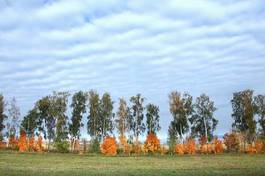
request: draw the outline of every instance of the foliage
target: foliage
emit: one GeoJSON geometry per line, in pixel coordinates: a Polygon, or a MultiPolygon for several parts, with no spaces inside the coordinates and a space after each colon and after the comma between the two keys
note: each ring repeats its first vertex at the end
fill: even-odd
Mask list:
{"type": "Polygon", "coordinates": [[[191,154],[195,154],[196,152],[196,144],[194,139],[190,138],[189,137],[185,144],[185,149],[186,153],[191,154]]]}
{"type": "Polygon", "coordinates": [[[125,136],[121,136],[119,137],[120,143],[122,146],[123,153],[130,154],[131,150],[131,146],[130,145],[127,141],[127,140],[125,136]]]}
{"type": "Polygon", "coordinates": [[[161,128],[159,124],[159,107],[153,104],[149,103],[146,107],[146,121],[147,133],[149,134],[154,133],[152,134],[156,134],[156,132],[158,132],[161,128]]]}
{"type": "Polygon", "coordinates": [[[56,141],[55,144],[55,148],[56,148],[58,152],[65,153],[67,153],[69,150],[70,145],[68,141],[66,140],[59,140],[61,141],[56,141]]]}
{"type": "Polygon", "coordinates": [[[214,148],[214,153],[218,153],[216,154],[220,153],[223,153],[223,149],[224,150],[222,141],[216,138],[213,140],[214,148]]]}
{"type": "Polygon", "coordinates": [[[102,145],[101,146],[101,151],[104,155],[113,156],[117,154],[117,145],[115,137],[111,137],[107,136],[108,137],[105,137],[102,145]]]}
{"type": "Polygon", "coordinates": [[[39,135],[36,143],[35,144],[35,150],[39,152],[42,152],[44,149],[42,140],[42,136],[40,135],[39,135]]]}
{"type": "Polygon", "coordinates": [[[234,132],[230,133],[231,134],[227,133],[224,136],[224,144],[226,145],[227,149],[227,151],[232,152],[238,152],[240,148],[240,145],[239,140],[236,133],[234,132]]]}
{"type": "Polygon", "coordinates": [[[27,143],[26,132],[23,130],[21,130],[19,140],[18,142],[19,152],[26,152],[28,150],[27,143]]]}
{"type": "Polygon", "coordinates": [[[188,119],[192,113],[193,112],[192,97],[188,94],[186,93],[182,96],[180,92],[174,91],[176,92],[171,92],[171,94],[169,96],[170,114],[171,113],[173,117],[173,121],[171,122],[172,128],[171,130],[175,130],[176,131],[175,134],[179,136],[181,141],[183,136],[189,129],[188,119]]]}
{"type": "Polygon", "coordinates": [[[9,140],[8,145],[11,149],[16,150],[14,149],[18,149],[18,140],[14,135],[10,135],[12,136],[9,136],[9,140]]]}
{"type": "Polygon", "coordinates": [[[175,149],[175,153],[181,155],[183,155],[185,151],[185,147],[184,144],[176,144],[175,149]]]}
{"type": "Polygon", "coordinates": [[[207,140],[207,141],[211,141],[211,140],[213,136],[213,132],[216,128],[218,121],[215,117],[214,119],[213,113],[217,110],[215,106],[214,107],[214,102],[210,100],[210,99],[207,95],[203,94],[198,97],[197,96],[196,102],[194,106],[195,110],[190,119],[189,119],[192,126],[191,129],[192,136],[196,137],[200,137],[205,136],[207,140]]]}
{"type": "Polygon", "coordinates": [[[28,146],[28,150],[31,151],[35,151],[35,137],[33,136],[32,135],[29,139],[28,146]]]}
{"type": "MultiPolygon", "coordinates": [[[[132,112],[132,119],[131,128],[134,134],[134,136],[136,139],[136,143],[137,143],[138,143],[138,139],[141,134],[145,131],[145,124],[143,123],[144,115],[143,113],[144,109],[143,105],[144,101],[144,98],[141,97],[141,94],[137,94],[137,95],[130,98],[130,102],[132,103],[132,108],[131,106],[132,112]]],[[[139,144],[137,144],[135,145],[137,146],[139,144]]]]}
{"type": "Polygon", "coordinates": [[[161,147],[160,145],[160,141],[155,134],[151,133],[150,132],[147,136],[144,146],[144,149],[145,153],[151,152],[152,153],[160,151],[161,147]]]}
{"type": "Polygon", "coordinates": [[[254,107],[253,94],[253,90],[246,90],[239,92],[235,92],[233,95],[233,99],[231,100],[233,112],[232,115],[232,117],[234,120],[232,127],[241,132],[246,133],[247,133],[248,140],[249,142],[253,141],[256,130],[256,122],[254,119],[254,107]]]}

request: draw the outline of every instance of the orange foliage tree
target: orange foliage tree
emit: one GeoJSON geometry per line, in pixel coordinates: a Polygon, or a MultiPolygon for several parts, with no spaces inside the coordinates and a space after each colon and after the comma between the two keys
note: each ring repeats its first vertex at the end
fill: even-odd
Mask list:
{"type": "Polygon", "coordinates": [[[225,134],[224,139],[224,143],[226,146],[228,151],[237,151],[235,152],[239,151],[240,147],[240,143],[236,133],[232,132],[233,133],[227,134],[229,133],[225,134]]]}
{"type": "Polygon", "coordinates": [[[186,141],[185,148],[185,149],[188,154],[195,154],[196,150],[196,144],[194,139],[190,138],[186,141]]]}
{"type": "Polygon", "coordinates": [[[175,148],[175,152],[176,154],[183,155],[185,151],[185,148],[183,144],[176,144],[175,148]]]}
{"type": "Polygon", "coordinates": [[[127,141],[126,137],[125,136],[121,136],[119,137],[120,143],[121,145],[124,152],[124,153],[129,154],[130,154],[131,150],[131,148],[127,141]]]}
{"type": "Polygon", "coordinates": [[[31,138],[30,136],[28,147],[29,151],[34,151],[35,149],[35,139],[33,135],[31,138]]]}
{"type": "Polygon", "coordinates": [[[153,153],[159,151],[160,151],[160,141],[155,134],[151,133],[150,132],[147,136],[144,146],[144,152],[148,153],[149,152],[153,153]]]}
{"type": "Polygon", "coordinates": [[[216,137],[213,142],[214,144],[214,153],[222,153],[223,151],[223,146],[222,141],[217,139],[216,137]]]}
{"type": "Polygon", "coordinates": [[[19,152],[26,152],[28,150],[27,145],[27,141],[26,134],[24,130],[23,129],[20,133],[20,137],[18,142],[19,152]]]}
{"type": "Polygon", "coordinates": [[[113,156],[117,154],[117,144],[115,138],[116,137],[106,137],[104,140],[102,145],[101,146],[101,151],[104,155],[113,156]]]}
{"type": "Polygon", "coordinates": [[[36,151],[41,152],[42,152],[44,148],[43,149],[42,141],[42,137],[40,134],[39,136],[36,143],[35,142],[35,147],[36,151]]]}

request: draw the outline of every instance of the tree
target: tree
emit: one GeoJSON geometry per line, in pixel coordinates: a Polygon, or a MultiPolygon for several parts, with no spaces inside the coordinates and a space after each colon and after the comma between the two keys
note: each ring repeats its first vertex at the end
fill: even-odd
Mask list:
{"type": "Polygon", "coordinates": [[[252,141],[254,136],[256,132],[256,122],[254,119],[254,110],[253,91],[251,90],[245,90],[243,91],[234,93],[233,95],[233,99],[231,100],[233,112],[232,115],[232,117],[234,120],[232,127],[241,132],[242,132],[246,134],[249,141],[252,141]]]}
{"type": "Polygon", "coordinates": [[[50,143],[55,137],[55,122],[56,120],[54,116],[53,117],[52,109],[53,103],[52,105],[52,100],[51,96],[46,96],[36,102],[36,107],[38,111],[38,114],[39,116],[37,121],[38,131],[43,133],[45,139],[48,139],[48,151],[49,149],[50,143]]]}
{"type": "Polygon", "coordinates": [[[159,117],[160,119],[159,112],[159,107],[154,105],[155,104],[148,104],[146,107],[146,119],[147,133],[150,134],[150,133],[157,134],[155,133],[161,129],[161,128],[159,124],[159,117]]]}
{"type": "Polygon", "coordinates": [[[16,99],[14,97],[11,101],[10,106],[10,108],[8,109],[10,121],[7,126],[8,126],[8,135],[11,136],[18,136],[17,133],[18,135],[19,129],[19,124],[20,110],[18,106],[17,105],[16,99]]]}
{"type": "Polygon", "coordinates": [[[113,122],[114,120],[114,115],[116,115],[112,112],[113,110],[113,106],[114,102],[111,99],[111,97],[109,93],[104,93],[101,99],[100,104],[100,128],[101,132],[100,137],[101,135],[102,140],[112,132],[114,128],[113,122]]]}
{"type": "Polygon", "coordinates": [[[91,136],[92,140],[97,139],[97,141],[100,137],[100,131],[101,133],[100,126],[100,99],[99,95],[96,91],[92,90],[90,91],[89,92],[89,112],[87,126],[87,130],[89,135],[91,136]]]}
{"type": "Polygon", "coordinates": [[[27,115],[26,115],[22,121],[21,126],[23,130],[25,130],[26,133],[29,138],[32,137],[34,137],[34,134],[37,128],[37,124],[39,115],[36,108],[33,108],[33,109],[29,111],[27,115]]]}
{"type": "Polygon", "coordinates": [[[68,134],[67,123],[68,118],[66,114],[69,94],[68,92],[54,92],[52,98],[52,113],[56,120],[56,141],[63,141],[68,138],[68,134]]]}
{"type": "Polygon", "coordinates": [[[196,137],[200,137],[200,138],[204,136],[206,137],[207,142],[213,138],[213,132],[216,128],[218,121],[215,117],[214,119],[213,113],[218,109],[214,106],[214,102],[210,100],[210,99],[207,95],[203,94],[198,97],[197,96],[196,102],[194,106],[195,110],[190,119],[189,118],[191,125],[191,130],[192,136],[196,137]]]}
{"type": "Polygon", "coordinates": [[[169,96],[170,114],[171,113],[173,117],[173,123],[170,124],[175,126],[171,128],[176,130],[176,135],[179,135],[181,141],[183,144],[183,135],[188,132],[189,128],[188,119],[192,113],[193,111],[192,98],[193,97],[186,93],[182,96],[181,93],[174,91],[176,92],[171,92],[171,94],[169,96]]]}
{"type": "Polygon", "coordinates": [[[72,137],[73,143],[75,143],[75,140],[80,138],[80,128],[83,127],[82,119],[83,115],[86,111],[86,104],[87,96],[85,92],[80,91],[76,93],[75,93],[72,98],[71,108],[73,109],[72,112],[71,122],[69,125],[69,132],[72,137]]]}
{"type": "Polygon", "coordinates": [[[254,99],[254,101],[256,112],[259,116],[260,117],[258,121],[260,125],[261,129],[261,135],[265,136],[265,95],[257,95],[254,99]]]}
{"type": "Polygon", "coordinates": [[[7,117],[4,113],[5,109],[5,105],[4,98],[2,94],[0,94],[0,141],[2,141],[4,136],[3,131],[4,127],[5,129],[4,121],[7,117]]]}
{"type": "Polygon", "coordinates": [[[138,141],[139,137],[145,130],[145,124],[143,123],[144,115],[143,113],[144,109],[143,105],[144,101],[144,98],[141,97],[141,94],[137,94],[137,95],[130,98],[130,102],[132,103],[132,108],[131,106],[132,112],[132,121],[131,128],[134,134],[135,140],[136,138],[136,143],[140,142],[138,141]]]}
{"type": "Polygon", "coordinates": [[[119,107],[118,109],[116,122],[119,135],[120,135],[120,139],[121,137],[125,137],[125,133],[130,130],[129,117],[130,114],[129,109],[127,106],[126,101],[122,98],[120,98],[119,103],[119,107]]]}
{"type": "Polygon", "coordinates": [[[172,155],[175,151],[175,148],[177,140],[177,131],[175,127],[177,126],[174,124],[174,121],[171,121],[171,122],[168,129],[168,137],[167,142],[169,147],[169,151],[172,155]]]}

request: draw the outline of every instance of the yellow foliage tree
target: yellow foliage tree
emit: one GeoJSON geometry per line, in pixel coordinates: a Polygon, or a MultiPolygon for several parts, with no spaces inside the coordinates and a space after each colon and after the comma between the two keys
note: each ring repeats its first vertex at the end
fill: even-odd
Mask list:
{"type": "Polygon", "coordinates": [[[126,137],[125,136],[121,136],[119,137],[120,143],[121,145],[124,152],[124,153],[129,154],[130,154],[131,150],[131,148],[127,141],[126,137]]]}
{"type": "Polygon", "coordinates": [[[223,151],[223,144],[221,140],[218,140],[216,137],[216,140],[215,138],[213,142],[214,144],[214,153],[222,153],[223,151]]]}
{"type": "Polygon", "coordinates": [[[30,151],[34,151],[35,149],[35,139],[33,135],[32,137],[30,137],[28,146],[29,150],[30,151]]]}
{"type": "Polygon", "coordinates": [[[113,156],[117,154],[117,146],[116,142],[115,137],[106,137],[104,140],[102,145],[101,146],[101,151],[104,155],[113,156]]]}
{"type": "Polygon", "coordinates": [[[40,134],[39,136],[35,146],[36,151],[41,152],[42,152],[44,148],[43,149],[42,141],[42,137],[40,134]]]}

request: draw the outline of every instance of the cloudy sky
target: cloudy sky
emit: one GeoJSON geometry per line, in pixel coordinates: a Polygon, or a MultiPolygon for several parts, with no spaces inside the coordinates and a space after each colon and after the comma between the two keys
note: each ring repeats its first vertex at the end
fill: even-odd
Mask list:
{"type": "MultiPolygon", "coordinates": [[[[136,1],[114,0],[66,0],[62,1],[42,0],[0,0],[0,90],[9,101],[12,97],[16,97],[23,116],[32,107],[35,101],[41,97],[49,94],[54,90],[58,91],[67,90],[72,93],[78,90],[97,89],[100,93],[107,91],[111,93],[117,105],[119,96],[127,98],[139,92],[146,98],[146,102],[151,102],[160,106],[162,130],[160,136],[165,136],[171,117],[168,111],[168,95],[170,91],[177,90],[182,92],[187,91],[195,97],[204,92],[208,94],[215,103],[218,109],[215,114],[219,121],[216,134],[221,134],[230,130],[231,122],[231,108],[230,101],[233,92],[248,88],[254,89],[256,93],[265,93],[265,2],[261,0],[234,1],[230,0],[217,1],[183,0],[162,1],[154,0],[136,1]]],[[[87,133],[83,129],[83,134],[87,133]]]]}

